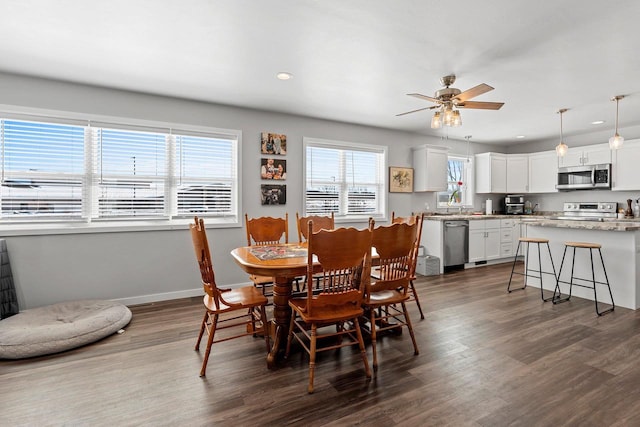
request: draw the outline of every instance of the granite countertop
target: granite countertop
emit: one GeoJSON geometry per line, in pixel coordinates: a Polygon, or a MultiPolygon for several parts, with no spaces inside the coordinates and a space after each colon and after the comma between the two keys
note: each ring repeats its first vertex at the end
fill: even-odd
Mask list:
{"type": "Polygon", "coordinates": [[[545,227],[566,228],[592,230],[611,231],[640,231],[640,219],[608,219],[601,222],[595,221],[565,220],[553,219],[546,217],[541,217],[537,218],[533,217],[521,218],[521,222],[531,225],[545,227]]]}
{"type": "Polygon", "coordinates": [[[470,220],[493,219],[517,219],[520,217],[516,215],[493,214],[489,215],[478,213],[467,213],[457,214],[426,212],[424,218],[426,220],[448,221],[449,220],[470,220]]]}
{"type": "Polygon", "coordinates": [[[470,220],[493,219],[510,219],[530,225],[546,227],[565,228],[593,230],[614,231],[640,231],[640,218],[616,219],[606,219],[602,222],[596,221],[572,220],[561,220],[553,217],[561,216],[563,212],[545,212],[540,214],[526,215],[515,215],[493,214],[492,215],[463,213],[461,214],[446,214],[429,212],[425,214],[424,220],[448,221],[446,220],[470,220]]]}

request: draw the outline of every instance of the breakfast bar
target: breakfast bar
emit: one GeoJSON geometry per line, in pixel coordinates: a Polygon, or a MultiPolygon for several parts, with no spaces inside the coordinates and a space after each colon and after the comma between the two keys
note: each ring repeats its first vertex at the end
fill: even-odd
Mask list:
{"type": "MultiPolygon", "coordinates": [[[[552,254],[557,269],[562,259],[565,242],[592,242],[602,245],[602,252],[607,273],[616,306],[620,306],[634,310],[640,308],[640,292],[639,288],[640,280],[640,222],[631,220],[597,222],[528,217],[521,220],[526,227],[526,236],[544,238],[549,239],[552,254]]],[[[583,255],[576,255],[575,266],[575,276],[591,278],[591,266],[588,256],[583,255]]],[[[593,290],[573,286],[573,295],[593,301],[593,290]]],[[[605,277],[598,261],[595,265],[596,280],[601,280],[605,277]]],[[[527,285],[540,287],[539,279],[530,279],[527,285]]],[[[531,268],[537,268],[537,258],[533,256],[529,261],[531,268]]],[[[545,281],[544,289],[553,290],[551,283],[545,281]]],[[[568,292],[568,285],[560,284],[563,293],[568,292]]],[[[603,301],[609,303],[608,298],[603,301]]]]}

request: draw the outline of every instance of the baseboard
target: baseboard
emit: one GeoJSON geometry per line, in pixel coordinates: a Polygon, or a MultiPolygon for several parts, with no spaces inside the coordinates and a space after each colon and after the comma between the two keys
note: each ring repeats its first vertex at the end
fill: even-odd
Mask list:
{"type": "MultiPolygon", "coordinates": [[[[144,295],[124,298],[117,298],[112,300],[128,306],[177,299],[195,297],[203,295],[203,291],[202,286],[198,288],[178,291],[144,295]]],[[[250,285],[251,283],[243,283],[226,285],[223,287],[232,289],[250,285]]]]}
{"type": "MultiPolygon", "coordinates": [[[[481,261],[474,263],[468,263],[464,264],[464,268],[466,269],[480,267],[484,266],[491,265],[506,263],[513,263],[514,259],[514,257],[510,257],[508,258],[503,258],[492,260],[485,261],[481,261]]],[[[524,258],[525,257],[518,256],[518,260],[523,260],[524,258]]]]}

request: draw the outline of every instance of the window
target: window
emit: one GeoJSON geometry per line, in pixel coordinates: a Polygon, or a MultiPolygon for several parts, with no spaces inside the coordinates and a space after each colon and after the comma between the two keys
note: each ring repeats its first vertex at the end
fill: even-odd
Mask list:
{"type": "Polygon", "coordinates": [[[120,219],[167,219],[190,218],[194,215],[232,218],[232,222],[238,222],[238,158],[239,132],[193,129],[181,130],[157,127],[144,127],[125,124],[85,124],[53,123],[0,118],[1,171],[2,175],[0,222],[57,220],[90,222],[120,219]]]}
{"type": "Polygon", "coordinates": [[[438,192],[438,207],[469,207],[473,206],[473,182],[472,159],[467,157],[459,156],[448,156],[447,178],[448,184],[447,192],[438,192]]]}
{"type": "Polygon", "coordinates": [[[305,215],[326,215],[332,212],[338,217],[345,217],[351,219],[382,218],[386,217],[386,147],[304,138],[305,152],[305,215]]]}

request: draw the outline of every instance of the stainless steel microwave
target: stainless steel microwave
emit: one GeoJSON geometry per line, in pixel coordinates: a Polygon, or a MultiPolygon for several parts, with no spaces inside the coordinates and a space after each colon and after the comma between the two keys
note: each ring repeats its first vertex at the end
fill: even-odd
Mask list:
{"type": "Polygon", "coordinates": [[[611,189],[611,164],[599,164],[597,165],[586,165],[570,167],[562,167],[558,168],[557,184],[556,187],[559,190],[599,189],[611,189]]]}

